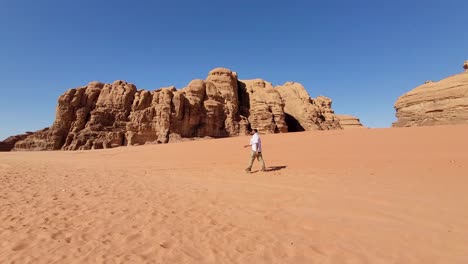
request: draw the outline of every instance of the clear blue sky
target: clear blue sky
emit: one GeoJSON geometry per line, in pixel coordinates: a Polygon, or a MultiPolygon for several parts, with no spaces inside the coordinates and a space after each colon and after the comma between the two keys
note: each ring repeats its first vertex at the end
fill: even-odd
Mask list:
{"type": "Polygon", "coordinates": [[[332,98],[335,112],[357,115],[367,127],[388,127],[395,120],[393,105],[398,96],[428,80],[437,80],[462,71],[462,62],[468,58],[468,0],[389,0],[267,1],[175,1],[31,0],[0,0],[0,139],[26,131],[34,131],[52,125],[57,97],[67,89],[84,85],[93,80],[108,82],[120,79],[134,83],[139,88],[151,89],[171,85],[182,88],[192,79],[206,77],[209,70],[221,66],[237,71],[240,79],[263,78],[277,85],[289,81],[301,82],[312,96],[324,95],[332,98]]]}

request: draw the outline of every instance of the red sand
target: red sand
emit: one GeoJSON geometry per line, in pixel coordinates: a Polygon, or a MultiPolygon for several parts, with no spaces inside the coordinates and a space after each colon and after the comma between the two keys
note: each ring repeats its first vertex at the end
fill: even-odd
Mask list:
{"type": "Polygon", "coordinates": [[[254,163],[254,173],[248,175],[243,171],[248,162],[249,150],[241,147],[249,142],[247,137],[91,151],[67,152],[22,152],[0,153],[0,263],[468,263],[468,126],[346,130],[262,135],[264,158],[271,171],[260,173],[258,163],[254,163]]]}

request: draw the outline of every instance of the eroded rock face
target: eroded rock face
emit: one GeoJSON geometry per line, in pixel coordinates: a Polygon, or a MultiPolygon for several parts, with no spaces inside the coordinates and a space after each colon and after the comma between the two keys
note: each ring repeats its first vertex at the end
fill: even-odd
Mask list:
{"type": "Polygon", "coordinates": [[[243,101],[242,118],[246,118],[248,122],[252,127],[257,129],[261,133],[275,133],[282,132],[280,133],[288,132],[288,128],[285,120],[284,109],[284,103],[278,91],[273,88],[272,84],[261,79],[256,79],[252,80],[243,80],[239,82],[242,87],[241,91],[245,94],[242,97],[243,101]]]}
{"type": "Polygon", "coordinates": [[[281,96],[285,103],[284,111],[286,120],[290,131],[318,130],[335,129],[340,128],[339,122],[334,113],[331,107],[331,99],[321,96],[314,99],[310,97],[306,90],[301,84],[293,82],[288,82],[283,85],[276,87],[277,90],[281,96]]]}
{"type": "Polygon", "coordinates": [[[340,126],[339,120],[335,114],[332,108],[332,101],[330,98],[323,96],[319,96],[316,98],[311,98],[312,102],[317,108],[319,119],[316,121],[322,130],[326,130],[342,128],[340,126]]]}
{"type": "Polygon", "coordinates": [[[256,128],[262,133],[281,133],[293,131],[341,128],[331,106],[331,99],[324,97],[310,98],[303,86],[297,83],[287,83],[283,86],[275,87],[270,83],[261,79],[238,81],[237,73],[225,68],[217,68],[209,72],[205,80],[197,79],[192,81],[185,87],[179,90],[174,87],[166,87],[151,91],[147,90],[138,90],[133,84],[122,81],[116,81],[111,84],[92,82],[85,86],[69,90],[59,97],[56,112],[56,119],[51,127],[34,133],[16,141],[13,150],[81,150],[110,148],[125,145],[141,145],[184,141],[188,139],[215,138],[248,134],[251,129],[256,128]]]}
{"type": "Polygon", "coordinates": [[[468,124],[468,62],[464,63],[464,72],[447,78],[437,82],[428,82],[418,87],[399,97],[395,103],[396,115],[398,120],[392,125],[396,127],[422,126],[460,124],[468,124]]]}
{"type": "Polygon", "coordinates": [[[359,118],[356,117],[351,115],[346,115],[340,114],[342,115],[336,115],[339,121],[341,127],[344,129],[360,128],[364,128],[359,119],[359,118]]]}
{"type": "Polygon", "coordinates": [[[0,152],[11,151],[14,147],[16,143],[17,142],[23,140],[29,136],[33,134],[33,132],[25,132],[27,133],[8,137],[4,141],[0,141],[0,152]]]}
{"type": "Polygon", "coordinates": [[[50,128],[46,128],[35,132],[29,135],[23,139],[16,142],[12,150],[16,151],[21,150],[49,150],[60,149],[59,145],[56,149],[57,144],[55,139],[60,138],[55,131],[54,133],[50,128]]]}
{"type": "Polygon", "coordinates": [[[211,71],[210,71],[206,81],[207,88],[206,88],[208,100],[205,103],[205,108],[207,116],[203,122],[205,129],[205,133],[213,132],[213,135],[207,135],[210,136],[218,137],[225,136],[233,136],[238,135],[239,128],[238,101],[238,95],[237,74],[226,68],[217,68],[211,71]],[[217,120],[221,119],[224,120],[224,126],[219,127],[217,120]]]}
{"type": "Polygon", "coordinates": [[[116,81],[112,84],[105,84],[97,82],[92,82],[85,87],[78,90],[75,94],[70,103],[68,99],[63,101],[59,100],[59,106],[64,106],[65,111],[56,115],[58,121],[63,113],[72,114],[67,116],[67,122],[63,124],[59,127],[54,124],[50,130],[54,131],[59,128],[65,136],[65,140],[60,148],[64,150],[83,150],[109,148],[124,145],[125,141],[124,135],[126,130],[126,125],[136,91],[136,87],[132,84],[122,81],[116,81]]]}
{"type": "Polygon", "coordinates": [[[129,120],[126,125],[125,143],[129,145],[139,145],[155,141],[158,143],[167,143],[169,139],[170,122],[173,103],[174,94],[176,91],[175,87],[167,87],[152,91],[141,90],[135,93],[135,97],[131,107],[131,112],[129,116],[129,120]]]}

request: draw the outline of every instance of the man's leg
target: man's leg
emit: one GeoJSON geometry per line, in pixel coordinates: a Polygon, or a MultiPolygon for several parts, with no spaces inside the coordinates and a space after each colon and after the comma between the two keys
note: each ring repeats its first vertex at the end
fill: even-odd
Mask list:
{"type": "Polygon", "coordinates": [[[249,165],[246,169],[246,171],[250,172],[254,161],[256,156],[255,152],[253,150],[251,153],[250,162],[249,160],[249,165]]]}
{"type": "Polygon", "coordinates": [[[262,153],[258,153],[257,158],[261,163],[262,169],[262,171],[265,171],[266,170],[265,163],[263,158],[262,153]]]}

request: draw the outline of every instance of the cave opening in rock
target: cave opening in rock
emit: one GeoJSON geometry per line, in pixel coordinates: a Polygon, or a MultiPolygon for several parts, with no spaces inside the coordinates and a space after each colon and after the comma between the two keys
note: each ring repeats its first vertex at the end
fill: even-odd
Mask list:
{"type": "Polygon", "coordinates": [[[298,120],[291,115],[287,113],[285,113],[285,120],[288,127],[288,132],[298,132],[305,131],[304,127],[300,124],[298,120]]]}

